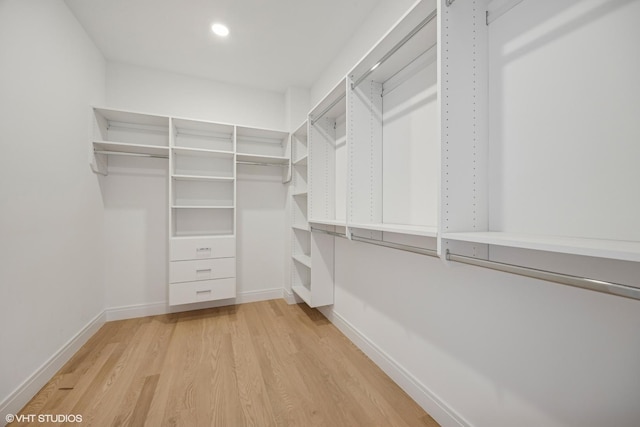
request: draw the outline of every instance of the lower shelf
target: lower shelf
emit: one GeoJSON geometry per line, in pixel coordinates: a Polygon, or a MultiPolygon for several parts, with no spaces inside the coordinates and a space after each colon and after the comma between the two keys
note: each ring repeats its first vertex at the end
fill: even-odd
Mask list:
{"type": "Polygon", "coordinates": [[[310,290],[303,286],[299,285],[300,286],[293,286],[292,289],[299,297],[305,301],[305,303],[311,307],[315,307],[312,304],[311,294],[310,290]]]}
{"type": "Polygon", "coordinates": [[[169,306],[187,304],[232,298],[236,297],[236,278],[224,278],[226,279],[208,280],[169,284],[169,306]]]}

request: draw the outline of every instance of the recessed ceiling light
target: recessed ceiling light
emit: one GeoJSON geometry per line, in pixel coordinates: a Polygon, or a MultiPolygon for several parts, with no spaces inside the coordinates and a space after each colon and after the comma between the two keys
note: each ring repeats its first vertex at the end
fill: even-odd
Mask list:
{"type": "Polygon", "coordinates": [[[214,33],[219,36],[224,37],[228,36],[229,32],[229,29],[224,25],[219,23],[215,23],[213,24],[212,24],[211,28],[214,33]]]}

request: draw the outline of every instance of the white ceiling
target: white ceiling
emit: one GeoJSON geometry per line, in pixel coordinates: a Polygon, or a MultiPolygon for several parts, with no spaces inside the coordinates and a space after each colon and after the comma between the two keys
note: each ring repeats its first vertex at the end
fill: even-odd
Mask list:
{"type": "Polygon", "coordinates": [[[282,92],[289,86],[310,87],[331,62],[333,57],[343,46],[381,0],[64,0],[101,51],[107,60],[143,66],[246,86],[282,92]],[[230,36],[221,40],[210,31],[210,24],[215,21],[224,22],[230,29],[230,36]]]}

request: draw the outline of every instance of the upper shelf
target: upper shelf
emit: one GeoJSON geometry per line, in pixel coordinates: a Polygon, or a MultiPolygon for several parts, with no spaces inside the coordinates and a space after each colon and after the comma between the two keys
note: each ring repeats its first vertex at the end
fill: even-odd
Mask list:
{"type": "Polygon", "coordinates": [[[347,225],[351,228],[355,228],[367,230],[387,232],[402,234],[430,237],[438,237],[437,227],[421,226],[397,224],[393,224],[379,223],[375,224],[355,223],[350,223],[347,225]]]}
{"type": "Polygon", "coordinates": [[[99,151],[104,151],[137,154],[142,154],[163,157],[168,157],[169,153],[169,147],[158,146],[152,145],[136,144],[102,141],[93,141],[94,150],[99,151]]]}
{"type": "Polygon", "coordinates": [[[484,244],[488,244],[518,248],[586,256],[640,262],[640,242],[580,238],[568,237],[534,235],[504,232],[459,232],[457,233],[446,233],[442,235],[442,239],[447,239],[484,244]]]}

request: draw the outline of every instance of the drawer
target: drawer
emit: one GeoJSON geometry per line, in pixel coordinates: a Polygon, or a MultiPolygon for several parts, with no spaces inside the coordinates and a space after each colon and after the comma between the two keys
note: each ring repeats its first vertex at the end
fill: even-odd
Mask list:
{"type": "Polygon", "coordinates": [[[236,282],[235,278],[220,279],[181,283],[169,284],[169,305],[175,305],[186,304],[216,300],[234,298],[236,297],[236,282]]]}
{"type": "Polygon", "coordinates": [[[231,278],[236,276],[236,258],[217,258],[215,259],[209,259],[182,261],[172,261],[170,264],[170,283],[176,283],[225,278],[231,278]]]}
{"type": "Polygon", "coordinates": [[[191,238],[171,239],[170,246],[170,260],[173,261],[218,258],[235,257],[235,236],[226,236],[224,237],[196,238],[191,238]]]}

